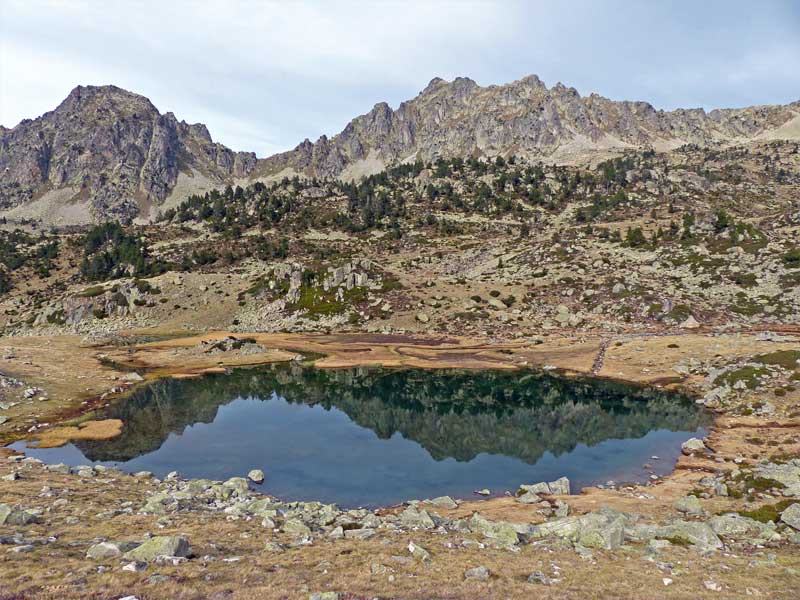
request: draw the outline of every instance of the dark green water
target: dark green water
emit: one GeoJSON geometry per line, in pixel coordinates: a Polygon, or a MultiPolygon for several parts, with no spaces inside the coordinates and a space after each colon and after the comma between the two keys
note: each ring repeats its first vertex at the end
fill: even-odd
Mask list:
{"type": "Polygon", "coordinates": [[[244,475],[252,468],[262,468],[267,475],[261,490],[285,499],[316,499],[348,506],[373,506],[446,494],[469,498],[476,489],[489,488],[497,495],[526,483],[568,476],[574,488],[608,481],[644,481],[647,476],[641,465],[650,462],[657,474],[671,471],[683,441],[702,432],[711,419],[685,397],[600,381],[576,381],[534,372],[385,370],[373,369],[322,370],[293,364],[234,371],[193,380],[156,382],[101,415],[124,420],[123,435],[108,441],[79,442],[57,449],[26,448],[27,453],[49,462],[112,464],[128,471],[150,470],[161,476],[175,469],[183,476],[219,479],[244,475]]]}

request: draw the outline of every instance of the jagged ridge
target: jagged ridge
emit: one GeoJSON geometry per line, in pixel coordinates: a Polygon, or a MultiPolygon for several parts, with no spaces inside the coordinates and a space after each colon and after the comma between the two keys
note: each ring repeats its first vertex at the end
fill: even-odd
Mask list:
{"type": "Polygon", "coordinates": [[[378,103],[371,111],[352,120],[342,132],[330,139],[323,135],[315,144],[306,140],[292,150],[258,161],[254,153],[233,151],[213,141],[205,125],[179,122],[171,112],[162,115],[148,99],[113,86],[79,86],[54,110],[34,120],[25,120],[13,129],[0,128],[0,213],[15,218],[30,217],[53,223],[81,223],[114,219],[152,218],[171,198],[178,202],[187,195],[234,183],[291,175],[351,179],[383,170],[388,164],[412,160],[430,161],[438,157],[514,155],[566,163],[590,155],[644,147],[665,150],[687,143],[712,145],[766,138],[800,139],[800,104],[705,111],[701,109],[662,111],[645,102],[612,101],[595,94],[584,97],[560,83],[549,89],[535,74],[505,85],[481,87],[469,78],[433,79],[419,95],[393,110],[385,103],[378,103]]]}
{"type": "MultiPolygon", "coordinates": [[[[469,78],[457,78],[450,83],[435,77],[415,99],[402,103],[395,112],[385,103],[379,103],[368,113],[356,118],[339,134],[330,139],[323,135],[315,144],[306,140],[295,149],[261,161],[259,173],[275,173],[287,169],[314,176],[353,176],[374,172],[393,162],[418,159],[429,161],[438,157],[516,155],[526,157],[552,157],[558,160],[566,160],[600,150],[652,147],[664,151],[687,143],[710,144],[750,140],[774,132],[794,119],[800,126],[800,105],[751,107],[742,109],[718,109],[707,113],[702,109],[657,110],[646,102],[612,101],[596,94],[584,98],[575,90],[559,83],[549,90],[535,74],[506,85],[482,87],[469,78]]],[[[796,137],[798,133],[789,131],[786,135],[796,137]]]]}

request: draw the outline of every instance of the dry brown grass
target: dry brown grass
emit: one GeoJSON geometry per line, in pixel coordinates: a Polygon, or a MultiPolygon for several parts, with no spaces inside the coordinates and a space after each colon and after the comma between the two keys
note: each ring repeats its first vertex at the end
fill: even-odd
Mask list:
{"type": "Polygon", "coordinates": [[[120,419],[88,420],[75,426],[55,427],[46,430],[36,435],[36,447],[43,448],[52,448],[62,446],[73,440],[104,440],[113,438],[121,434],[123,423],[120,419]]]}

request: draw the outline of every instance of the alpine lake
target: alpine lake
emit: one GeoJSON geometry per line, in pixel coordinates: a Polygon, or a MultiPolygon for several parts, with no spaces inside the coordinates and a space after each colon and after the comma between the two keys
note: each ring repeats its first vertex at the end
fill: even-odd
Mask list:
{"type": "Polygon", "coordinates": [[[48,463],[108,465],[130,472],[149,471],[161,477],[174,470],[184,477],[223,480],[259,468],[267,475],[264,483],[253,488],[285,500],[320,500],[349,508],[387,506],[407,500],[449,495],[456,498],[472,498],[475,490],[490,489],[493,496],[516,490],[518,485],[569,477],[575,494],[581,487],[608,482],[645,482],[650,474],[665,475],[673,469],[683,440],[703,435],[712,418],[687,397],[650,388],[640,388],[602,380],[565,378],[542,371],[436,370],[360,368],[330,370],[292,363],[232,370],[195,379],[164,379],[139,388],[124,400],[111,405],[92,418],[118,418],[124,422],[122,434],[108,441],[77,441],[58,448],[39,448],[21,441],[11,446],[48,463]]]}

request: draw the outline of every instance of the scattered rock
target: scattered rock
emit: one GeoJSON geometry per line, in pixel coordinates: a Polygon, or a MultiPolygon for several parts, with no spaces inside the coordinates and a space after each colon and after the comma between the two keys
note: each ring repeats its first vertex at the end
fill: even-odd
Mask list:
{"type": "Polygon", "coordinates": [[[255,483],[260,484],[265,480],[265,477],[263,471],[259,469],[252,469],[248,474],[248,478],[255,483]]]}
{"type": "Polygon", "coordinates": [[[532,572],[527,579],[527,582],[533,584],[539,584],[549,586],[553,584],[551,578],[546,575],[541,571],[536,570],[532,572]]]}
{"type": "Polygon", "coordinates": [[[786,508],[781,514],[780,520],[796,530],[800,530],[800,503],[795,503],[786,508]]]}
{"type": "Polygon", "coordinates": [[[188,540],[184,537],[178,536],[155,536],[137,547],[125,553],[123,558],[134,561],[153,562],[158,556],[177,557],[187,557],[190,552],[190,548],[188,540]]]}
{"type": "Polygon", "coordinates": [[[692,494],[678,499],[673,506],[678,511],[693,516],[699,516],[704,514],[704,511],[698,498],[692,494]]]}
{"type": "Polygon", "coordinates": [[[412,541],[408,546],[408,550],[415,559],[421,562],[426,562],[430,560],[431,556],[429,552],[426,549],[412,541]]]}
{"type": "Polygon", "coordinates": [[[490,575],[490,570],[482,565],[477,567],[467,570],[464,575],[465,579],[472,579],[481,581],[485,581],[489,579],[490,575]]]}
{"type": "Polygon", "coordinates": [[[687,455],[690,455],[695,453],[706,452],[707,448],[702,440],[695,438],[691,438],[685,442],[681,446],[682,452],[687,455]]]}

